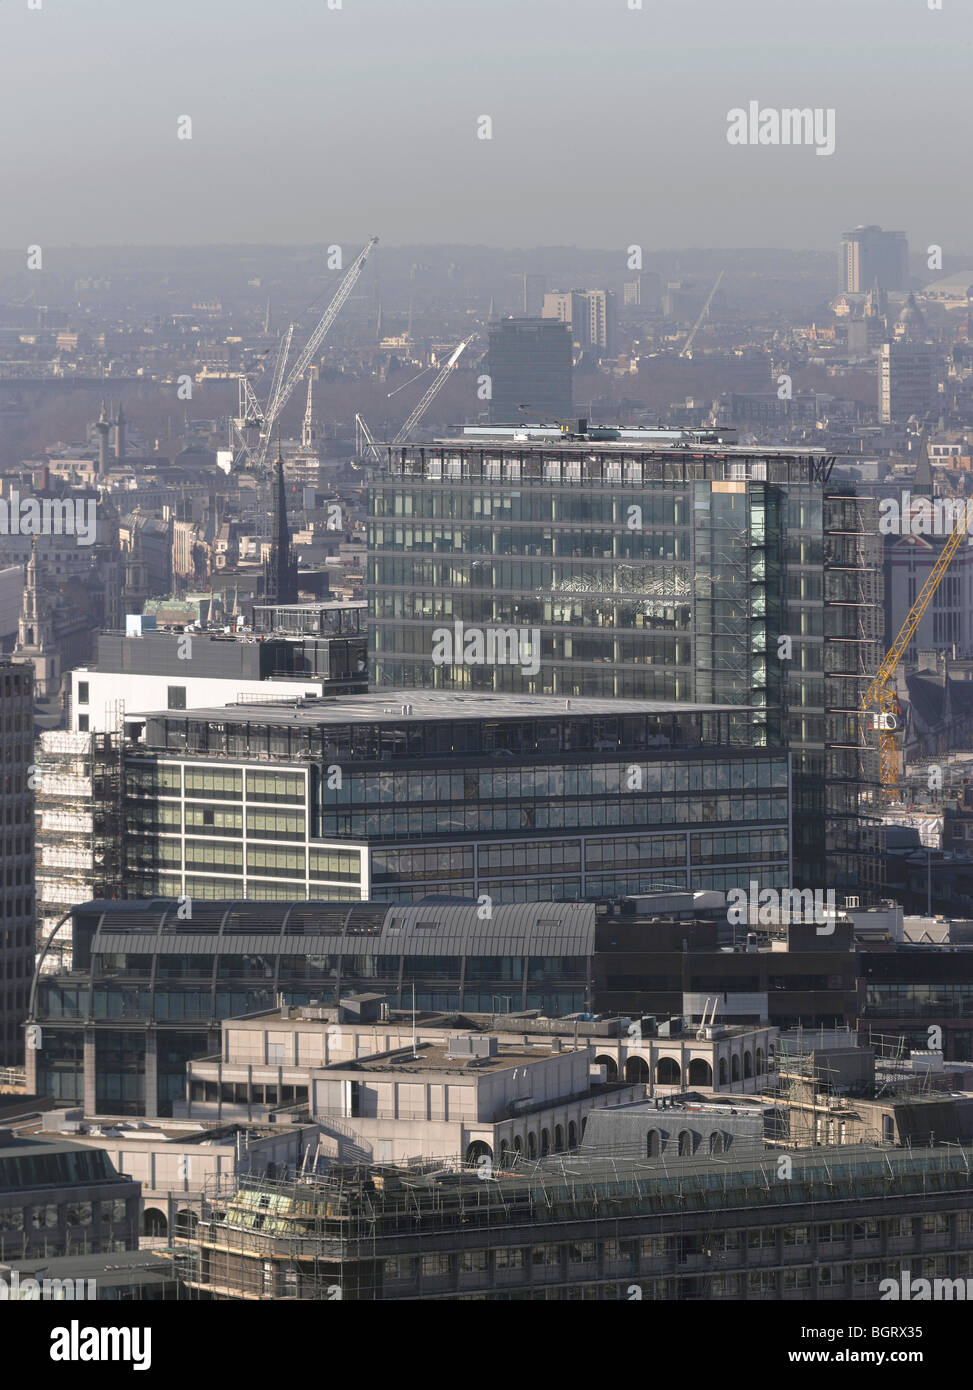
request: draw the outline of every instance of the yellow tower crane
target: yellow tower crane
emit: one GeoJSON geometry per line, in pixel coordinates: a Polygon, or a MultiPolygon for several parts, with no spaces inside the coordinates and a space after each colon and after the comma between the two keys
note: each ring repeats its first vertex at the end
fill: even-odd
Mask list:
{"type": "Polygon", "coordinates": [[[962,515],[942,550],[878,670],[862,698],[861,712],[871,717],[873,727],[879,731],[880,751],[880,782],[886,793],[893,793],[898,783],[898,766],[895,731],[897,702],[894,681],[898,666],[934,596],[952,559],[967,533],[971,520],[971,505],[963,504],[962,515]]]}

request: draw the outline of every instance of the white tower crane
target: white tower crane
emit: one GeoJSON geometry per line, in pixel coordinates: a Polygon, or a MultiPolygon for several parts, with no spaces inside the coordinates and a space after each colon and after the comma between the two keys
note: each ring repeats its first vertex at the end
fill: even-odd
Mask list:
{"type": "MultiPolygon", "coordinates": [[[[404,443],[426,412],[464,351],[476,338],[477,334],[471,334],[467,339],[460,342],[440,369],[431,385],[403,423],[390,443],[392,447],[404,443]]],[[[356,428],[358,452],[363,455],[367,454],[373,461],[378,461],[380,455],[376,444],[364,420],[360,415],[356,415],[356,428]]],[[[396,392],[389,392],[390,397],[396,392]]]]}
{"type": "Polygon", "coordinates": [[[697,319],[687,338],[686,342],[679,354],[680,358],[688,356],[690,352],[695,337],[701,325],[709,310],[710,306],[726,271],[721,270],[697,319]]]}
{"type": "Polygon", "coordinates": [[[429,407],[462,354],[476,336],[472,335],[456,347],[424,395],[407,418],[391,442],[393,447],[406,441],[409,435],[429,407]]]}
{"type": "Polygon", "coordinates": [[[266,461],[275,425],[295,388],[329,332],[338,314],[357,283],[368,257],[378,238],[372,237],[350,266],[322,317],[289,372],[285,373],[293,332],[292,324],[282,340],[267,405],[261,409],[248,382],[242,377],[240,383],[240,419],[238,423],[238,433],[247,426],[259,423],[260,439],[252,448],[243,440],[244,454],[259,471],[267,468],[266,461]],[[259,419],[254,419],[254,405],[259,419]]]}

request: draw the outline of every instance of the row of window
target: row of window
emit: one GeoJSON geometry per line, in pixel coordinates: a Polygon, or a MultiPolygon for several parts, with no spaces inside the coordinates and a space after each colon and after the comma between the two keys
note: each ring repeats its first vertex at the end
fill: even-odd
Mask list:
{"type": "MultiPolygon", "coordinates": [[[[602,1266],[624,1265],[634,1269],[641,1263],[663,1259],[684,1261],[706,1255],[718,1258],[724,1250],[760,1249],[761,1243],[751,1238],[760,1233],[736,1231],[681,1240],[674,1236],[622,1239],[590,1240],[415,1255],[387,1257],[382,1261],[385,1280],[414,1282],[418,1279],[452,1279],[456,1274],[487,1273],[492,1268],[495,1273],[533,1268],[562,1270],[587,1265],[602,1266]]],[[[899,1279],[902,1271],[898,1262],[861,1261],[842,1265],[810,1265],[784,1270],[751,1271],[734,1275],[716,1274],[705,1276],[714,1295],[725,1296],[750,1292],[773,1293],[780,1287],[785,1290],[811,1287],[813,1267],[817,1269],[819,1285],[839,1284],[851,1277],[853,1284],[873,1283],[884,1277],[899,1279]]],[[[914,1279],[947,1275],[948,1256],[918,1258],[910,1272],[914,1279]]],[[[973,1271],[973,1255],[954,1256],[959,1275],[973,1271]]],[[[792,1248],[807,1247],[810,1259],[810,1240],[784,1242],[792,1248]]]]}
{"type": "Polygon", "coordinates": [[[0,1207],[0,1233],[37,1229],[57,1229],[64,1223],[70,1226],[87,1226],[99,1221],[103,1224],[114,1224],[126,1220],[126,1203],[124,1199],[112,1200],[103,1200],[94,1204],[90,1201],[70,1201],[64,1204],[47,1204],[29,1207],[0,1207]],[[100,1208],[95,1215],[95,1207],[100,1208]]]}

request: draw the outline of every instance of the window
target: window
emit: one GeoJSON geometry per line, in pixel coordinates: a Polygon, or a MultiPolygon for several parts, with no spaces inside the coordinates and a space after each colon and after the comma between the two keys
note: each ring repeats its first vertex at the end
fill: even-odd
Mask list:
{"type": "Polygon", "coordinates": [[[167,708],[174,709],[182,710],[186,709],[186,687],[182,686],[168,686],[167,691],[167,708]]]}
{"type": "Polygon", "coordinates": [[[78,705],[89,704],[89,682],[85,681],[78,681],[78,705]]]}
{"type": "Polygon", "coordinates": [[[85,732],[89,731],[89,714],[79,714],[78,719],[78,731],[85,732]]]}
{"type": "Polygon", "coordinates": [[[495,1266],[496,1270],[505,1269],[522,1269],[525,1265],[525,1250],[521,1247],[511,1249],[497,1249],[495,1256],[495,1266]]]}

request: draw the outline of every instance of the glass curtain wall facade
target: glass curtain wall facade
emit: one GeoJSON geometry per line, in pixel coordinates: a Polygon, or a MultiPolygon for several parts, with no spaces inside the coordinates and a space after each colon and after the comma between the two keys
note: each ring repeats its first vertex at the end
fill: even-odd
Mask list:
{"type": "Polygon", "coordinates": [[[877,757],[857,704],[882,657],[882,584],[875,503],[827,483],[829,461],[817,455],[643,448],[601,442],[534,444],[460,441],[390,451],[386,470],[370,478],[368,578],[374,681],[382,686],[730,703],[750,706],[755,743],[785,743],[794,751],[796,882],[867,897],[880,876],[876,834],[863,813],[877,775],[877,757]],[[540,657],[535,666],[435,659],[437,634],[458,624],[486,631],[502,627],[535,634],[540,657]]]}
{"type": "MultiPolygon", "coordinates": [[[[364,724],[308,709],[279,716],[242,707],[151,715],[142,746],[127,755],[125,773],[125,878],[132,896],[369,899],[395,901],[441,892],[502,902],[611,897],[666,888],[729,889],[759,878],[763,887],[784,887],[790,882],[790,776],[784,749],[750,745],[762,732],[762,707],[702,711],[595,702],[599,713],[569,715],[551,699],[526,703],[533,717],[490,717],[491,696],[466,700],[466,717],[407,718],[364,724]],[[274,747],[273,765],[232,761],[274,747]]],[[[455,702],[432,696],[432,708],[444,713],[455,702]]]]}

